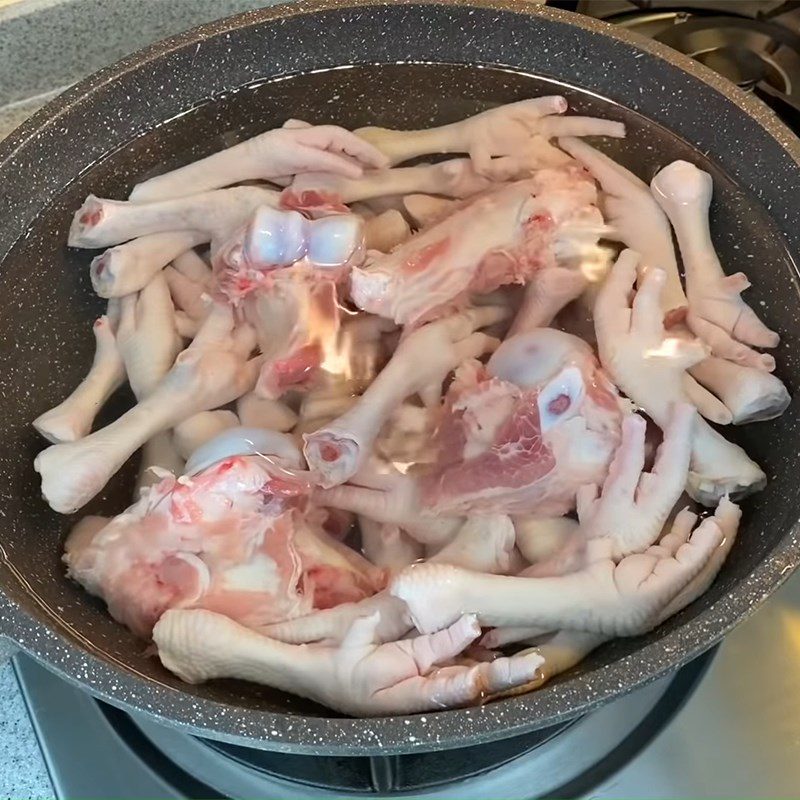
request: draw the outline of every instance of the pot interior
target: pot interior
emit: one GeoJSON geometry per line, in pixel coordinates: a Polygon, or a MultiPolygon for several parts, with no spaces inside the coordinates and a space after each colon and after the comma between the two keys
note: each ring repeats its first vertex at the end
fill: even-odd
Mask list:
{"type": "MultiPolygon", "coordinates": [[[[713,231],[720,257],[728,272],[745,271],[753,282],[747,300],[784,339],[777,355],[779,373],[792,390],[798,382],[796,319],[798,311],[796,268],[766,210],[697,150],[662,127],[606,99],[555,81],[503,69],[439,64],[375,64],[300,74],[244,87],[186,112],[107,156],[75,180],[36,220],[4,261],[1,276],[0,406],[5,434],[0,450],[4,544],[8,565],[27,582],[20,585],[17,600],[33,605],[78,639],[83,646],[151,680],[233,705],[292,714],[335,716],[327,710],[284,693],[232,681],[221,681],[203,686],[186,686],[164,670],[143,644],[109,617],[101,604],[65,578],[60,558],[64,538],[74,520],[52,513],[42,499],[31,461],[43,445],[29,421],[64,398],[85,374],[94,352],[90,323],[105,307],[91,290],[87,269],[92,253],[67,249],[65,243],[71,215],[87,194],[123,199],[134,183],[282,123],[289,116],[315,123],[336,123],[352,128],[368,124],[396,127],[426,127],[460,119],[488,107],[546,93],[565,93],[574,112],[625,120],[629,138],[597,144],[648,182],[663,165],[680,157],[694,162],[714,176],[713,231]]],[[[740,537],[718,580],[703,598],[645,638],[652,642],[685,623],[714,601],[744,588],[750,573],[800,517],[800,503],[792,463],[800,447],[795,403],[780,420],[729,431],[765,469],[771,480],[767,490],[746,502],[740,537]]],[[[131,502],[135,458],[82,513],[117,514],[131,502]]],[[[645,639],[620,640],[604,647],[558,681],[592,681],[593,674],[615,660],[634,654],[645,639]]],[[[115,397],[100,419],[107,422],[132,403],[126,389],[115,397]]]]}

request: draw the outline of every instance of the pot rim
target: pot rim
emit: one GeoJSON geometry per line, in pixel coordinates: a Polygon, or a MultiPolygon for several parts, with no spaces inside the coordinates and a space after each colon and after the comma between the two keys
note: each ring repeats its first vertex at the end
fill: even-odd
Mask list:
{"type": "MultiPolygon", "coordinates": [[[[471,744],[517,735],[564,721],[663,676],[685,664],[710,647],[751,614],[800,564],[800,521],[789,529],[767,558],[761,561],[731,594],[717,600],[691,620],[633,653],[593,672],[589,678],[547,685],[532,693],[469,708],[381,718],[310,717],[243,708],[207,699],[143,676],[129,666],[96,648],[79,632],[60,619],[48,624],[45,610],[36,615],[0,594],[0,631],[61,676],[110,703],[196,735],[266,749],[325,755],[384,754],[462,746],[467,735],[471,744]]],[[[609,37],[668,63],[698,80],[758,123],[796,163],[800,177],[800,142],[768,108],[704,66],[662,44],[601,21],[524,0],[362,0],[299,0],[217,20],[151,45],[86,78],[47,104],[0,143],[0,169],[41,131],[56,126],[61,115],[118,79],[176,50],[231,31],[318,12],[392,6],[439,6],[508,12],[572,25],[592,34],[609,37]]]]}

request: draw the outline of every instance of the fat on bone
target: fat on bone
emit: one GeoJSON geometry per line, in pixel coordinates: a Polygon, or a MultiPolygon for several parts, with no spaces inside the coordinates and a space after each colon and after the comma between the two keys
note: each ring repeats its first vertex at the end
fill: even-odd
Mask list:
{"type": "Polygon", "coordinates": [[[252,333],[244,329],[234,330],[233,312],[225,306],[217,306],[191,345],[178,356],[174,365],[151,393],[116,421],[79,441],[54,445],[39,453],[34,462],[34,468],[41,475],[43,495],[53,509],[62,513],[72,513],[94,497],[132,454],[148,440],[198,412],[219,407],[234,400],[252,388],[258,368],[258,360],[248,361],[253,345],[252,333]]]}
{"type": "Polygon", "coordinates": [[[345,129],[330,125],[270,130],[185,166],[137,184],[131,193],[130,200],[138,202],[150,202],[180,197],[216,189],[253,179],[270,179],[312,171],[324,171],[358,179],[365,168],[380,168],[386,165],[386,159],[369,144],[345,129]]]}
{"type": "Polygon", "coordinates": [[[124,365],[117,346],[114,330],[115,325],[109,313],[96,319],[92,328],[95,339],[95,352],[91,366],[86,376],[67,398],[58,405],[38,416],[32,423],[37,432],[52,443],[73,442],[85,436],[90,431],[96,415],[116,389],[121,386],[125,378],[124,365]]]}
{"type": "Polygon", "coordinates": [[[687,323],[694,333],[710,345],[713,355],[769,372],[774,371],[775,363],[773,356],[757,352],[756,347],[772,348],[778,345],[780,336],[765,325],[741,297],[741,293],[750,286],[747,276],[740,272],[729,276],[725,274],[714,247],[710,231],[709,210],[713,189],[712,177],[688,162],[676,161],[661,170],[652,181],[651,186],[654,197],[671,221],[677,237],[685,269],[688,304],[687,323]]]}
{"type": "Polygon", "coordinates": [[[303,466],[302,459],[294,439],[286,434],[264,429],[237,426],[224,429],[198,446],[191,454],[186,463],[186,475],[193,476],[228,458],[258,455],[263,458],[264,462],[275,465],[279,472],[299,485],[303,482],[300,472],[303,466]]]}
{"type": "Polygon", "coordinates": [[[93,259],[90,265],[90,275],[93,288],[98,295],[105,298],[122,297],[142,289],[169,263],[195,246],[209,240],[207,234],[185,230],[149,234],[109,249],[93,259]]]}
{"type": "MultiPolygon", "coordinates": [[[[708,357],[707,348],[698,341],[670,337],[664,329],[660,307],[660,294],[664,281],[663,271],[649,270],[641,280],[632,305],[628,298],[636,280],[639,255],[627,249],[619,257],[598,296],[595,308],[595,326],[601,362],[619,388],[664,430],[668,426],[671,407],[690,401],[683,382],[684,371],[708,357]]],[[[741,448],[725,439],[701,418],[695,424],[690,471],[687,490],[693,498],[704,504],[715,506],[724,495],[740,497],[762,489],[766,482],[764,473],[741,448]]]]}
{"type": "Polygon", "coordinates": [[[356,404],[341,417],[325,427],[305,436],[305,455],[311,469],[318,477],[320,485],[327,488],[343,483],[357,472],[370,453],[384,423],[405,398],[436,382],[441,383],[450,371],[467,358],[477,357],[495,347],[496,341],[476,330],[506,317],[506,309],[484,307],[467,311],[421,327],[404,339],[387,365],[364,393],[356,404]]]}
{"type": "Polygon", "coordinates": [[[68,246],[86,248],[107,247],[150,234],[184,231],[202,232],[204,241],[224,239],[244,223],[260,205],[278,206],[280,194],[272,190],[250,186],[240,186],[174,199],[145,203],[102,199],[90,194],[75,214],[69,231],[68,246]]]}
{"type": "Polygon", "coordinates": [[[724,541],[723,531],[714,517],[709,517],[695,531],[673,528],[671,539],[666,537],[643,553],[625,557],[618,564],[609,558],[599,559],[580,571],[558,577],[534,578],[487,575],[438,564],[413,565],[392,580],[389,592],[406,603],[413,622],[420,632],[440,631],[463,613],[474,613],[483,626],[536,626],[546,630],[573,629],[611,636],[631,636],[643,633],[658,625],[666,608],[711,563],[714,553],[724,541]]]}
{"type": "Polygon", "coordinates": [[[218,614],[196,610],[172,610],[165,613],[155,627],[153,635],[163,664],[185,681],[196,683],[219,677],[239,678],[265,684],[318,701],[343,713],[369,716],[415,712],[467,705],[533,680],[543,660],[538,654],[507,658],[471,666],[446,666],[480,635],[473,618],[460,619],[444,633],[378,645],[374,633],[380,622],[379,613],[356,619],[339,645],[291,645],[267,638],[218,614]]]}

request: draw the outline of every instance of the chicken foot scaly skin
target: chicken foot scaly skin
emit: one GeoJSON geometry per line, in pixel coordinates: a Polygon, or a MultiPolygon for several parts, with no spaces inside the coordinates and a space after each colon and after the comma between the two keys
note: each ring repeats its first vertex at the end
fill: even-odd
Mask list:
{"type": "Polygon", "coordinates": [[[374,127],[358,129],[355,133],[381,150],[393,165],[428,154],[445,153],[464,153],[469,155],[477,172],[491,178],[499,168],[506,175],[510,167],[521,168],[521,153],[527,168],[532,169],[539,165],[530,162],[529,152],[532,139],[537,136],[547,138],[564,135],[604,135],[616,137],[624,137],[624,126],[620,123],[584,117],[559,117],[569,108],[566,99],[560,96],[546,96],[526,100],[494,108],[463,120],[436,128],[411,131],[392,130],[374,127]]]}
{"type": "Polygon", "coordinates": [[[74,512],[95,496],[129,457],[148,440],[196,413],[226,404],[253,388],[259,363],[247,360],[253,348],[252,330],[241,328],[235,331],[232,310],[223,306],[217,306],[191,345],[178,356],[174,365],[152,393],[113,423],[77,442],[54,445],[39,453],[34,462],[35,469],[42,476],[42,493],[53,509],[62,513],[74,512]]]}
{"type": "MultiPolygon", "coordinates": [[[[118,348],[123,359],[129,383],[138,401],[150,395],[172,366],[183,345],[175,326],[174,310],[164,273],[157,273],[140,292],[127,295],[120,300],[120,320],[117,333],[118,348]]],[[[170,432],[164,431],[157,434],[143,445],[137,484],[138,490],[158,481],[165,470],[177,475],[183,470],[183,460],[175,448],[170,432]]]]}
{"type": "MultiPolygon", "coordinates": [[[[665,282],[661,297],[662,308],[668,321],[684,313],[687,305],[674,248],[670,223],[653,196],[648,186],[635,175],[610,158],[579,139],[563,138],[558,141],[562,148],[586,167],[600,184],[604,194],[604,216],[610,228],[606,237],[616,239],[640,254],[642,269],[657,268],[665,272],[665,282]]],[[[718,397],[695,380],[688,372],[683,379],[687,393],[702,415],[715,424],[730,424],[732,417],[731,412],[718,397]]],[[[677,332],[671,323],[670,330],[677,332]]]]}
{"type": "Polygon", "coordinates": [[[584,569],[561,577],[533,578],[484,575],[439,564],[414,565],[393,579],[388,591],[407,604],[414,624],[422,632],[441,630],[465,613],[475,613],[482,626],[536,626],[548,630],[567,628],[614,636],[634,636],[645,632],[658,625],[663,611],[707,566],[724,538],[720,525],[711,516],[694,531],[673,528],[668,548],[664,541],[640,554],[629,555],[616,564],[612,558],[598,559],[584,569]]]}
{"type": "MultiPolygon", "coordinates": [[[[719,525],[724,537],[722,542],[713,552],[708,562],[698,575],[669,603],[661,610],[656,623],[660,624],[685,608],[704,593],[712,584],[728,555],[736,539],[741,512],[738,506],[723,498],[714,515],[715,522],[719,525]]],[[[608,640],[607,635],[574,630],[562,630],[543,644],[536,644],[534,651],[543,656],[545,663],[533,683],[514,692],[516,694],[538,688],[547,680],[575,665],[598,646],[608,640]]],[[[542,628],[503,627],[490,630],[480,642],[484,646],[491,649],[542,637],[542,628]]],[[[697,523],[697,515],[683,509],[673,524],[673,529],[653,549],[666,557],[685,541],[687,531],[691,531],[697,523]]]]}
{"type": "Polygon", "coordinates": [[[190,231],[174,231],[146,235],[109,249],[93,259],[90,265],[90,275],[93,288],[98,295],[105,298],[122,297],[142,289],[169,263],[195,246],[209,240],[207,234],[190,231]]]}
{"type": "Polygon", "coordinates": [[[701,384],[718,396],[731,413],[733,425],[739,425],[770,420],[780,416],[788,407],[791,401],[791,396],[782,381],[771,373],[711,356],[690,369],[692,376],[701,384]]]}
{"type": "Polygon", "coordinates": [[[449,373],[463,361],[492,351],[498,342],[477,330],[501,320],[507,315],[506,309],[482,306],[420,327],[401,342],[390,361],[353,407],[335,421],[305,437],[304,450],[309,466],[324,489],[343,483],[358,471],[370,453],[384,423],[405,398],[437,382],[441,384],[449,373]]]}
{"type": "Polygon", "coordinates": [[[772,371],[775,366],[774,357],[755,351],[754,347],[774,348],[781,339],[763,323],[741,297],[741,293],[751,285],[743,272],[726,276],[715,251],[709,227],[709,209],[713,188],[711,176],[685,161],[676,161],[661,170],[650,183],[653,195],[670,220],[676,233],[685,269],[688,304],[687,323],[694,333],[710,345],[715,356],[758,369],[772,371]]]}
{"type": "Polygon", "coordinates": [[[361,716],[410,713],[471,704],[534,679],[543,659],[537,654],[501,659],[472,666],[445,666],[481,634],[473,617],[464,617],[446,630],[432,635],[378,645],[374,635],[379,619],[379,613],[356,620],[339,646],[313,645],[295,646],[269,639],[213,612],[172,610],[165,613],[154,628],[153,637],[163,664],[185,681],[195,683],[219,677],[237,677],[298,694],[345,713],[361,716]]]}
{"type": "MultiPolygon", "coordinates": [[[[664,430],[668,426],[671,407],[689,402],[683,383],[684,372],[707,357],[707,350],[701,342],[669,338],[664,330],[660,308],[660,295],[664,282],[664,273],[657,269],[649,270],[641,281],[632,304],[627,300],[636,279],[638,254],[626,249],[619,257],[598,296],[595,308],[595,326],[601,362],[619,388],[664,430]]],[[[766,482],[765,474],[740,447],[728,441],[701,419],[696,420],[692,448],[692,457],[687,490],[693,498],[706,505],[715,506],[724,495],[739,497],[762,489],[766,482]]]]}
{"type": "Polygon", "coordinates": [[[591,485],[580,488],[577,497],[577,507],[581,533],[589,539],[603,539],[611,545],[611,556],[615,559],[643,551],[656,542],[670,514],[684,491],[689,467],[693,434],[698,415],[690,404],[681,404],[673,410],[651,472],[644,472],[646,420],[637,414],[628,415],[623,422],[621,442],[616,452],[603,487],[591,485]]]}
{"type": "Polygon", "coordinates": [[[139,202],[149,202],[185,196],[216,189],[253,179],[267,180],[311,171],[332,173],[354,179],[361,177],[364,168],[379,169],[387,165],[387,158],[363,139],[344,129],[332,125],[284,128],[267,131],[243,142],[183,167],[145,181],[134,187],[129,199],[139,202]]]}
{"type": "Polygon", "coordinates": [[[89,433],[96,415],[108,399],[124,382],[125,374],[122,358],[117,347],[114,329],[115,323],[111,315],[107,314],[96,319],[92,328],[95,339],[95,352],[89,372],[72,393],[58,405],[36,418],[32,423],[34,427],[44,438],[53,443],[74,442],[89,433]]]}
{"type": "Polygon", "coordinates": [[[223,240],[244,223],[259,206],[278,206],[280,194],[272,190],[251,186],[240,186],[179,198],[148,203],[137,203],[98,198],[90,194],[75,214],[69,231],[68,246],[86,248],[107,247],[151,234],[181,231],[191,231],[203,235],[201,241],[223,240]]]}

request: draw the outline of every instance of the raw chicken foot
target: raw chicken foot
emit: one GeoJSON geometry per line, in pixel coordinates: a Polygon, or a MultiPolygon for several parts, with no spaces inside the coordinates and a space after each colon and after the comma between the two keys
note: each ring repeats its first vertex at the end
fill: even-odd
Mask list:
{"type": "Polygon", "coordinates": [[[610,557],[595,561],[581,571],[558,577],[532,578],[482,575],[453,567],[435,564],[413,565],[394,579],[389,588],[390,593],[406,602],[415,625],[422,633],[443,629],[464,613],[475,613],[482,626],[536,626],[548,630],[567,628],[614,636],[638,635],[655,627],[661,619],[663,610],[706,568],[724,539],[721,525],[712,517],[705,519],[690,537],[691,530],[679,525],[673,527],[672,536],[638,554],[627,556],[617,564],[610,557]]]}
{"type": "MultiPolygon", "coordinates": [[[[585,166],[598,181],[604,191],[603,208],[605,218],[611,229],[606,237],[616,239],[640,254],[642,269],[658,268],[664,271],[666,276],[661,301],[670,332],[677,334],[680,326],[674,320],[684,317],[687,304],[676,259],[669,220],[656,202],[648,186],[635,175],[610,158],[579,139],[565,138],[559,140],[560,146],[585,166]]],[[[687,393],[702,415],[716,424],[730,424],[733,414],[716,395],[695,380],[692,375],[685,373],[683,379],[687,393]]]]}
{"type": "Polygon", "coordinates": [[[468,153],[477,172],[492,178],[498,169],[507,175],[511,164],[518,169],[522,166],[521,160],[526,156],[524,165],[530,170],[541,164],[530,163],[530,144],[534,137],[601,135],[624,137],[624,127],[621,123],[585,117],[559,117],[569,108],[566,99],[560,96],[543,96],[497,107],[458,122],[431,129],[407,131],[370,127],[358,129],[355,133],[376,147],[387,156],[392,165],[425,155],[437,153],[468,153]]]}
{"type": "Polygon", "coordinates": [[[124,296],[142,289],[169,263],[195,246],[208,241],[207,234],[184,230],[149,234],[112,248],[93,259],[90,265],[90,276],[94,290],[101,297],[107,298],[124,296]]]}
{"type": "MultiPolygon", "coordinates": [[[[378,611],[380,612],[380,623],[375,634],[378,641],[390,641],[405,636],[411,627],[405,603],[383,591],[358,603],[347,604],[267,627],[263,632],[282,641],[297,643],[320,641],[340,641],[351,624],[360,617],[378,611]]],[[[449,564],[490,574],[506,574],[511,567],[515,536],[513,525],[505,514],[467,519],[452,539],[427,560],[431,563],[449,564]]],[[[403,557],[408,557],[410,552],[406,549],[403,557]]]]}
{"type": "Polygon", "coordinates": [[[58,405],[36,418],[32,423],[34,427],[44,438],[53,443],[74,442],[89,433],[96,415],[111,395],[124,382],[125,374],[123,362],[118,350],[114,332],[116,309],[109,304],[109,313],[98,318],[93,325],[95,341],[95,354],[88,374],[68,397],[58,405]]]}
{"type": "MultiPolygon", "coordinates": [[[[335,175],[312,173],[296,176],[288,191],[300,196],[305,191],[319,192],[336,198],[346,204],[392,195],[425,194],[438,195],[450,198],[465,198],[496,186],[494,181],[477,174],[470,159],[455,159],[444,162],[368,173],[359,179],[351,179],[335,175]]],[[[512,173],[495,180],[509,180],[520,176],[512,173]]]]}
{"type": "Polygon", "coordinates": [[[674,408],[651,472],[644,472],[646,420],[635,413],[626,417],[622,426],[622,438],[601,491],[595,484],[582,487],[577,494],[577,507],[582,535],[590,539],[603,539],[612,546],[611,556],[615,559],[644,551],[658,539],[669,515],[683,492],[686,485],[696,413],[692,405],[684,404],[674,408]]]}
{"type": "MultiPolygon", "coordinates": [[[[639,255],[627,249],[620,255],[598,297],[595,309],[595,324],[601,362],[619,388],[664,430],[668,424],[671,407],[689,401],[682,379],[685,370],[702,361],[708,354],[701,342],[669,338],[664,330],[660,308],[660,296],[665,278],[663,271],[654,268],[644,275],[631,306],[628,298],[635,281],[639,255]]],[[[714,506],[724,494],[739,497],[762,489],[766,481],[764,473],[741,448],[725,439],[699,418],[695,424],[691,466],[687,488],[692,497],[706,505],[714,506]]]]}
{"type": "Polygon", "coordinates": [[[280,194],[272,190],[251,186],[240,186],[175,199],[149,203],[137,203],[103,199],[90,194],[75,214],[69,231],[68,245],[72,247],[89,248],[107,247],[151,234],[181,231],[192,231],[203,234],[202,241],[223,240],[244,223],[259,206],[278,206],[280,194]]]}
{"type": "Polygon", "coordinates": [[[244,327],[234,331],[233,315],[229,307],[217,306],[191,345],[177,357],[175,364],[151,394],[113,423],[77,442],[54,445],[39,453],[34,462],[35,469],[42,477],[42,493],[53,509],[62,513],[72,513],[96,495],[133,452],[158,433],[172,427],[195,413],[224,405],[242,395],[253,386],[259,362],[246,360],[253,349],[252,332],[244,327]]]}
{"type": "Polygon", "coordinates": [[[713,354],[737,363],[772,372],[775,366],[774,357],[755,351],[754,347],[775,348],[779,342],[778,334],[770,330],[739,295],[751,285],[744,272],[726,276],[715,251],[711,236],[708,216],[713,187],[711,176],[685,161],[676,161],[661,170],[652,181],[651,188],[654,196],[671,221],[676,233],[685,268],[688,305],[687,321],[691,329],[711,346],[713,354]]]}
{"type": "Polygon", "coordinates": [[[267,131],[252,138],[193,163],[143,182],[134,187],[129,199],[139,202],[149,202],[185,196],[215,189],[252,179],[269,179],[313,171],[322,171],[356,179],[361,176],[364,168],[380,168],[387,165],[387,159],[377,150],[363,139],[344,129],[333,125],[323,125],[298,128],[285,127],[267,131]]]}
{"type": "Polygon", "coordinates": [[[162,663],[186,682],[196,683],[218,677],[234,677],[264,683],[308,698],[345,713],[361,716],[409,713],[472,704],[531,680],[544,660],[537,653],[468,666],[445,666],[479,636],[480,630],[473,617],[464,616],[445,630],[430,635],[379,645],[374,638],[381,617],[377,613],[354,621],[340,646],[310,645],[295,646],[272,640],[211,612],[172,610],[165,613],[155,627],[153,635],[162,663]]]}

